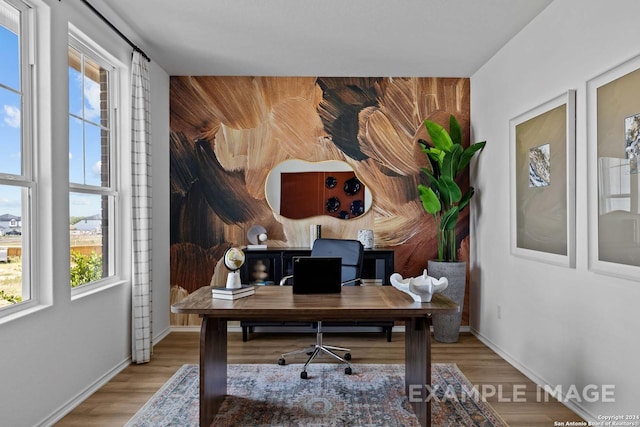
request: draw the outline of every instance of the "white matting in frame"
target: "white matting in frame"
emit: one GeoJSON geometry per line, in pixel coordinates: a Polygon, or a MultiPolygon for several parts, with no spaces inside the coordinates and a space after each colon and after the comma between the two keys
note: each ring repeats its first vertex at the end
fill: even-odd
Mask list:
{"type": "Polygon", "coordinates": [[[510,229],[511,253],[516,256],[572,268],[575,267],[575,90],[570,90],[563,94],[510,120],[510,229]]]}
{"type": "Polygon", "coordinates": [[[588,216],[589,238],[589,269],[595,272],[640,281],[640,181],[638,152],[640,139],[640,57],[636,57],[621,64],[587,82],[588,162],[588,216]]]}

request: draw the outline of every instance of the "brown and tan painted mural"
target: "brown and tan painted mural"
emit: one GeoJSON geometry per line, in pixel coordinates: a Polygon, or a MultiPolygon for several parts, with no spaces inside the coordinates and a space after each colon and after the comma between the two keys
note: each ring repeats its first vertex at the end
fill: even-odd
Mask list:
{"type": "MultiPolygon", "coordinates": [[[[216,266],[227,247],[247,245],[246,230],[257,223],[267,228],[268,246],[309,247],[309,224],[321,224],[323,237],[356,238],[359,229],[373,229],[376,247],[392,247],[395,252],[395,270],[406,277],[420,275],[428,260],[436,256],[437,245],[434,219],[423,211],[416,187],[424,179],[419,169],[428,163],[418,144],[418,139],[429,139],[422,121],[427,118],[448,126],[449,115],[454,114],[462,125],[465,146],[469,145],[469,78],[368,78],[171,76],[170,91],[171,284],[173,301],[211,282],[224,284],[227,270],[216,266]],[[371,193],[373,205],[364,215],[347,220],[324,216],[307,219],[289,219],[273,211],[265,199],[265,181],[271,169],[287,159],[299,159],[312,162],[338,160],[348,163],[371,193]]],[[[468,209],[462,212],[459,224],[460,258],[468,260],[468,209]]],[[[467,173],[460,184],[463,189],[469,186],[467,173]]],[[[172,324],[185,323],[184,319],[172,318],[172,324]]],[[[465,305],[464,325],[468,318],[465,305]]]]}

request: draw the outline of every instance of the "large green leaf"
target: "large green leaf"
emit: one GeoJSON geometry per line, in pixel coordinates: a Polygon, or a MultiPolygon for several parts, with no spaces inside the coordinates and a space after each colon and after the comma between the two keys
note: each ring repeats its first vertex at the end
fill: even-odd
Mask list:
{"type": "Polygon", "coordinates": [[[441,205],[440,201],[438,197],[431,188],[421,184],[419,184],[418,187],[420,198],[422,202],[424,210],[435,217],[439,213],[441,209],[441,205]]]}
{"type": "Polygon", "coordinates": [[[459,145],[453,145],[450,151],[446,152],[443,158],[442,163],[441,175],[446,176],[453,178],[457,175],[457,169],[459,162],[460,157],[463,151],[462,147],[459,145]]]}
{"type": "Polygon", "coordinates": [[[428,120],[424,120],[425,126],[431,138],[433,146],[438,149],[445,151],[449,151],[453,143],[449,134],[443,127],[436,123],[428,120]]]}
{"type": "Polygon", "coordinates": [[[460,125],[454,115],[451,115],[450,118],[449,130],[451,139],[454,144],[461,145],[462,143],[462,130],[460,125]]]}
{"type": "Polygon", "coordinates": [[[451,230],[455,229],[458,217],[459,210],[458,206],[454,206],[442,215],[440,226],[440,230],[451,230]]]}
{"type": "Polygon", "coordinates": [[[452,204],[458,202],[462,196],[461,189],[454,180],[450,177],[444,175],[438,180],[439,188],[443,194],[442,199],[445,199],[445,204],[452,204]],[[445,198],[446,194],[446,200],[445,198]]]}
{"type": "Polygon", "coordinates": [[[459,211],[461,211],[466,207],[469,202],[475,191],[474,187],[469,187],[469,188],[462,197],[458,205],[459,211]]]}
{"type": "Polygon", "coordinates": [[[433,191],[440,200],[440,193],[439,180],[425,168],[421,168],[421,169],[427,176],[428,185],[433,191]]]}
{"type": "Polygon", "coordinates": [[[465,149],[460,158],[459,163],[457,169],[458,173],[464,169],[469,163],[471,159],[475,153],[480,151],[486,146],[486,141],[475,143],[465,149]]]}

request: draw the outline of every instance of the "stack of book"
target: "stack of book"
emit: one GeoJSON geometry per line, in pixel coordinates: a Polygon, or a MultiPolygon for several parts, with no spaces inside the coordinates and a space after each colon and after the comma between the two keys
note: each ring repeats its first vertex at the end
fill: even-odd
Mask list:
{"type": "Polygon", "coordinates": [[[234,300],[252,295],[255,293],[255,287],[251,285],[243,285],[239,288],[212,288],[212,297],[216,299],[234,300]]]}

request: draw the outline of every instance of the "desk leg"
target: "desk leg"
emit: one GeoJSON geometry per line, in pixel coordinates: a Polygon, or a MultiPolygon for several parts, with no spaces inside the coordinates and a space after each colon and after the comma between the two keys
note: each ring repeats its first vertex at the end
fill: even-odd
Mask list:
{"type": "Polygon", "coordinates": [[[430,317],[423,318],[413,318],[406,321],[405,326],[405,390],[417,416],[419,421],[423,427],[431,427],[431,398],[430,394],[431,382],[431,368],[430,317]]]}
{"type": "Polygon", "coordinates": [[[200,427],[210,427],[227,393],[227,320],[205,316],[202,322],[200,337],[200,427]]]}

